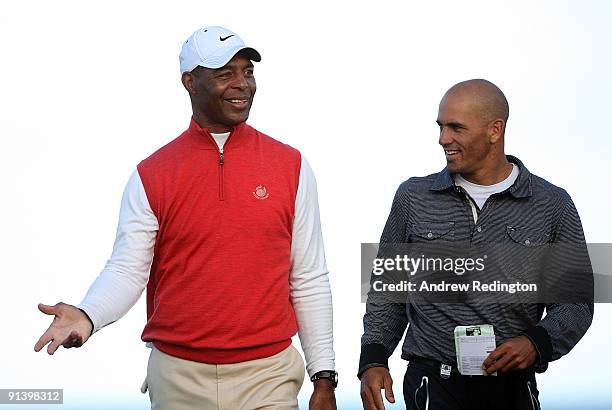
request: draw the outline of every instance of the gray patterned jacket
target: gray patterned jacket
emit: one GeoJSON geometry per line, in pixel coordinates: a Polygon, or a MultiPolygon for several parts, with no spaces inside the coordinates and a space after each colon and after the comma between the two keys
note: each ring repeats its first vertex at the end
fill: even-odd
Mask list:
{"type": "MultiPolygon", "coordinates": [[[[557,257],[558,264],[573,264],[575,268],[592,275],[592,270],[578,213],[568,193],[564,190],[529,172],[519,159],[507,155],[508,160],[518,165],[520,172],[514,184],[505,191],[491,196],[479,212],[475,224],[466,193],[455,184],[447,169],[429,176],[411,178],[400,185],[395,196],[390,213],[381,238],[381,244],[408,243],[435,239],[473,245],[495,242],[519,243],[526,238],[539,238],[548,242],[571,244],[571,253],[557,257]]],[[[500,303],[473,304],[432,304],[392,303],[369,292],[364,322],[364,330],[358,376],[372,366],[388,366],[388,359],[398,344],[408,326],[402,349],[402,358],[408,360],[416,355],[449,364],[456,363],[453,330],[455,326],[488,323],[494,325],[498,344],[511,337],[526,334],[534,344],[538,353],[538,359],[534,367],[537,372],[545,371],[549,362],[558,359],[570,351],[586,332],[592,321],[594,307],[592,303],[533,303],[518,308],[500,303]]]]}

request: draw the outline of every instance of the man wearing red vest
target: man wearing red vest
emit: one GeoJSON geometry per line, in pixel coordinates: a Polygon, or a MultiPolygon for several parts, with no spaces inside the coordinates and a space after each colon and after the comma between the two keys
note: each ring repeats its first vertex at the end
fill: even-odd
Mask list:
{"type": "Polygon", "coordinates": [[[54,316],[54,321],[34,347],[39,352],[46,344],[50,355],[60,347],[80,347],[97,330],[121,318],[136,302],[146,286],[147,290],[147,322],[141,338],[152,348],[143,393],[148,389],[153,409],[297,409],[297,395],[304,378],[304,361],[291,343],[291,337],[298,331],[306,360],[306,368],[315,386],[310,402],[310,409],[336,409],[334,391],[338,379],[334,367],[331,297],[320,226],[316,184],[311,168],[300,152],[246,125],[256,88],[252,61],[260,62],[260,53],[244,44],[238,35],[222,27],[205,27],[195,32],[183,45],[180,57],[182,81],[192,102],[193,116],[187,130],[139,164],[129,180],[123,196],[117,236],[111,258],[78,307],[59,302],[54,306],[39,304],[41,312],[54,316]]]}

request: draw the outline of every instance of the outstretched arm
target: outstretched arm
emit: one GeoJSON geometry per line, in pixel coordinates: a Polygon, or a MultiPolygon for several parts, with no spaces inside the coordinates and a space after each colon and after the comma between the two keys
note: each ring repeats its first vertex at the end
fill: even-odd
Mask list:
{"type": "Polygon", "coordinates": [[[148,281],[154,246],[158,228],[158,222],[150,207],[138,172],[134,171],[127,184],[122,199],[116,238],[111,257],[100,274],[91,286],[82,302],[76,306],[61,303],[51,306],[40,304],[39,308],[43,313],[55,316],[53,322],[34,347],[39,352],[49,341],[48,353],[53,354],[59,346],[70,347],[81,347],[93,333],[123,316],[138,300],[148,281]]]}

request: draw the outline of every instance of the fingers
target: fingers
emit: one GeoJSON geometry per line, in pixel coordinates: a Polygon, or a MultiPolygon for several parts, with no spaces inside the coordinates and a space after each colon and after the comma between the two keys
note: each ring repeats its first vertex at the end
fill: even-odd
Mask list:
{"type": "Polygon", "coordinates": [[[384,404],[381,392],[380,390],[372,390],[371,393],[371,400],[372,406],[371,408],[375,410],[384,410],[384,404]]]}
{"type": "Polygon", "coordinates": [[[506,372],[516,370],[525,370],[531,366],[535,359],[533,355],[525,354],[521,351],[516,350],[505,354],[509,359],[507,363],[503,366],[502,371],[506,372]]]}
{"type": "Polygon", "coordinates": [[[498,360],[495,363],[492,367],[493,369],[491,373],[502,369],[513,361],[514,357],[511,354],[507,353],[498,360]]]}
{"type": "Polygon", "coordinates": [[[52,323],[44,334],[40,338],[34,346],[34,350],[38,352],[48,344],[47,349],[48,354],[53,355],[60,345],[64,344],[68,347],[76,346],[83,343],[83,339],[78,332],[73,331],[68,337],[62,336],[58,320],[63,320],[62,312],[64,311],[63,306],[64,304],[60,302],[53,306],[40,303],[38,305],[38,309],[43,313],[47,315],[54,315],[55,317],[52,323]]]}
{"type": "Polygon", "coordinates": [[[384,410],[384,406],[383,399],[381,394],[380,387],[366,385],[368,386],[363,386],[361,395],[365,410],[384,410]]]}
{"type": "Polygon", "coordinates": [[[382,395],[380,389],[377,389],[372,392],[376,410],[384,410],[384,403],[382,395]]]}
{"type": "Polygon", "coordinates": [[[533,344],[526,336],[520,336],[511,339],[501,345],[488,356],[483,363],[483,367],[487,375],[500,370],[505,372],[515,370],[523,370],[531,366],[537,357],[537,353],[533,344]]]}
{"type": "Polygon", "coordinates": [[[50,355],[54,354],[60,346],[64,346],[66,348],[76,347],[80,347],[83,343],[83,339],[81,335],[77,331],[73,330],[66,338],[55,337],[52,342],[48,347],[47,350],[50,355]]]}
{"type": "Polygon", "coordinates": [[[484,361],[482,366],[485,372],[485,376],[491,374],[499,370],[506,364],[509,359],[507,352],[511,349],[511,345],[507,342],[497,347],[494,351],[492,351],[489,355],[484,361]]]}
{"type": "Polygon", "coordinates": [[[386,396],[387,401],[391,403],[395,403],[394,395],[392,387],[393,383],[393,381],[389,374],[384,380],[385,398],[386,396]]]}
{"type": "Polygon", "coordinates": [[[62,343],[62,342],[56,339],[54,339],[48,346],[47,348],[47,352],[49,355],[53,355],[55,353],[62,343]]]}
{"type": "Polygon", "coordinates": [[[367,370],[362,374],[361,395],[362,400],[365,410],[385,410],[381,389],[385,389],[385,396],[389,402],[394,403],[395,399],[394,398],[392,387],[393,382],[391,377],[387,368],[383,367],[374,367],[367,370]]]}
{"type": "Polygon", "coordinates": [[[34,348],[35,351],[38,352],[48,343],[52,340],[52,337],[48,331],[47,330],[40,338],[35,345],[34,348]]]}
{"type": "Polygon", "coordinates": [[[498,359],[504,355],[508,347],[507,343],[503,343],[490,353],[483,363],[483,368],[487,369],[488,368],[492,366],[498,359]]]}
{"type": "Polygon", "coordinates": [[[502,371],[505,372],[515,369],[518,370],[517,368],[521,363],[522,362],[520,358],[519,357],[515,357],[507,362],[507,364],[503,366],[502,371]]]}
{"type": "Polygon", "coordinates": [[[45,332],[38,341],[35,345],[34,350],[38,352],[46,345],[50,342],[52,342],[47,348],[48,354],[53,355],[61,345],[66,348],[81,347],[84,343],[84,339],[78,331],[74,330],[69,335],[69,336],[62,340],[58,336],[53,336],[50,331],[45,332]]]}
{"type": "Polygon", "coordinates": [[[57,312],[57,306],[59,305],[52,306],[39,303],[38,305],[38,309],[43,313],[49,315],[55,315],[57,312]]]}
{"type": "MultiPolygon", "coordinates": [[[[48,343],[54,339],[51,333],[51,325],[47,330],[39,339],[35,345],[34,348],[35,351],[38,352],[48,343]]],[[[38,303],[38,309],[43,313],[49,315],[56,315],[56,310],[54,306],[44,305],[46,304],[38,303]]]]}
{"type": "Polygon", "coordinates": [[[485,371],[488,375],[505,368],[509,365],[508,369],[515,367],[511,363],[513,362],[516,356],[510,353],[511,352],[506,352],[503,356],[499,357],[493,364],[485,369],[485,371]]]}

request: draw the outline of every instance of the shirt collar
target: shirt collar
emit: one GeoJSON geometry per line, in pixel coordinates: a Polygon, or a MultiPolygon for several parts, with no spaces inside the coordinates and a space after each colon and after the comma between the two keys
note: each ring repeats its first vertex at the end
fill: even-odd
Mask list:
{"type": "MultiPolygon", "coordinates": [[[[505,191],[516,198],[522,198],[532,196],[532,192],[531,173],[518,158],[508,154],[506,157],[508,161],[517,165],[519,169],[519,174],[517,179],[509,189],[505,191]]],[[[429,190],[437,191],[441,191],[452,188],[455,186],[452,176],[449,172],[446,166],[442,171],[438,173],[436,178],[429,190]]]]}
{"type": "MultiPolygon", "coordinates": [[[[188,128],[185,132],[185,138],[188,140],[198,148],[208,150],[218,150],[219,148],[209,130],[200,126],[192,117],[188,128]]],[[[234,126],[226,142],[226,146],[231,143],[232,148],[240,144],[244,138],[244,131],[247,126],[245,121],[234,126]]]]}

